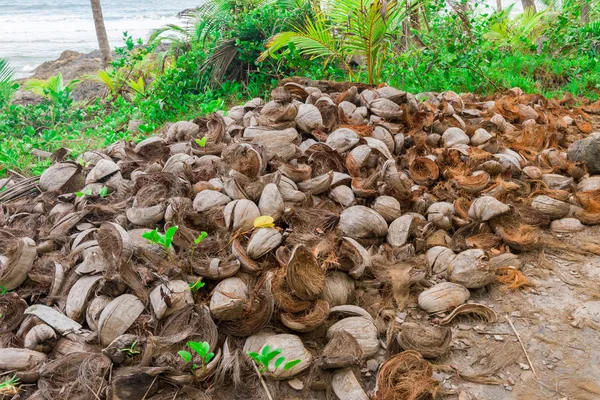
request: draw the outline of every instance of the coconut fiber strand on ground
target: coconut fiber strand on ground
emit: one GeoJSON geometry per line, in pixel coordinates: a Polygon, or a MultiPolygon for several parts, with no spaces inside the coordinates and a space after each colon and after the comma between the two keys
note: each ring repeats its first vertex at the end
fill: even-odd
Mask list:
{"type": "MultiPolygon", "coordinates": [[[[482,384],[511,384],[502,370],[528,364],[502,314],[513,311],[509,300],[533,289],[549,268],[532,270],[525,261],[538,254],[598,254],[599,245],[572,246],[568,237],[600,221],[600,135],[597,130],[599,103],[576,107],[568,101],[549,100],[513,89],[489,98],[451,92],[410,94],[394,88],[291,79],[281,83],[268,102],[256,98],[225,113],[175,123],[136,144],[123,142],[83,154],[79,160],[53,163],[38,179],[14,178],[0,181],[0,315],[0,372],[6,380],[0,399],[265,399],[268,395],[278,399],[427,399],[461,395],[465,399],[482,384]],[[268,346],[296,365],[286,369],[273,359],[260,382],[247,351],[259,352],[268,346]],[[177,353],[191,342],[206,342],[214,356],[207,364],[194,352],[190,364],[177,353]],[[505,341],[511,356],[497,360],[488,341],[505,341]]],[[[527,328],[517,319],[517,329],[527,328]]]]}

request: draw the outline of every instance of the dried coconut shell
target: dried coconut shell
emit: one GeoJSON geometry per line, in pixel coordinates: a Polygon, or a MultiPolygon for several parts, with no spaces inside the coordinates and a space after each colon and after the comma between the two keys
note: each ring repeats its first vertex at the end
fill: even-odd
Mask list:
{"type": "Polygon", "coordinates": [[[388,229],[386,240],[390,245],[396,247],[400,247],[407,243],[408,239],[413,233],[416,224],[416,220],[414,216],[409,214],[407,214],[398,218],[391,223],[388,229]]]}
{"type": "Polygon", "coordinates": [[[101,284],[102,275],[97,275],[93,276],[83,276],[77,280],[70,290],[67,298],[65,312],[68,317],[76,321],[81,323],[85,317],[85,313],[89,301],[96,291],[97,286],[101,284]]]}
{"type": "Polygon", "coordinates": [[[45,324],[40,324],[34,326],[28,331],[23,340],[23,347],[28,349],[45,353],[51,352],[55,347],[58,340],[58,337],[55,331],[49,326],[45,324]]]}
{"type": "Polygon", "coordinates": [[[327,301],[321,299],[317,299],[314,304],[313,308],[302,314],[280,313],[280,319],[283,325],[295,331],[303,333],[313,331],[323,324],[328,319],[330,307],[327,301]]]}
{"type": "Polygon", "coordinates": [[[364,206],[352,206],[343,211],[340,215],[339,225],[344,236],[345,235],[357,239],[375,237],[382,237],[386,235],[388,227],[384,218],[375,211],[364,206]]]}
{"type": "Polygon", "coordinates": [[[149,298],[151,304],[156,318],[159,319],[172,314],[188,305],[193,305],[194,303],[193,297],[191,291],[187,282],[180,280],[172,280],[174,281],[169,281],[165,284],[161,284],[153,289],[150,293],[149,298]]]}
{"type": "Polygon", "coordinates": [[[330,189],[333,178],[333,171],[316,177],[303,182],[299,182],[297,185],[298,189],[303,192],[308,192],[314,195],[320,194],[330,189]]]}
{"type": "Polygon", "coordinates": [[[320,112],[318,108],[313,105],[309,104],[302,104],[298,107],[298,111],[295,120],[297,126],[301,131],[309,133],[316,129],[323,127],[323,119],[320,112]]]}
{"type": "Polygon", "coordinates": [[[88,185],[94,183],[103,183],[112,177],[120,174],[121,168],[114,162],[110,160],[103,159],[98,161],[92,170],[88,174],[85,180],[85,184],[88,185]]]}
{"type": "Polygon", "coordinates": [[[452,218],[454,214],[454,208],[452,204],[447,202],[439,202],[431,204],[427,211],[427,218],[429,222],[433,222],[438,228],[443,229],[447,231],[452,227],[452,218]]]}
{"type": "Polygon", "coordinates": [[[350,368],[337,370],[333,375],[331,383],[331,387],[338,399],[351,400],[369,400],[369,396],[365,392],[360,383],[350,368]]]}
{"type": "Polygon", "coordinates": [[[479,171],[470,176],[457,176],[454,180],[454,182],[458,188],[459,188],[470,194],[476,194],[480,192],[485,189],[488,185],[490,181],[490,177],[487,172],[479,171]]]}
{"type": "Polygon", "coordinates": [[[361,348],[364,357],[371,357],[378,351],[379,347],[378,332],[376,327],[372,321],[363,317],[357,317],[350,317],[342,319],[330,327],[327,332],[327,338],[330,339],[336,334],[342,331],[345,331],[352,335],[356,340],[361,348]]]}
{"type": "Polygon", "coordinates": [[[447,269],[448,265],[456,256],[456,255],[452,250],[447,247],[443,246],[435,246],[426,251],[426,255],[428,267],[432,269],[433,273],[438,274],[444,273],[447,269]]]}
{"type": "Polygon", "coordinates": [[[86,310],[86,322],[89,328],[93,331],[97,331],[98,327],[98,321],[101,314],[103,310],[112,300],[109,296],[101,295],[94,298],[90,301],[86,310]]]}
{"type": "Polygon", "coordinates": [[[485,286],[495,280],[495,275],[494,271],[489,265],[484,251],[480,249],[470,249],[460,253],[448,264],[447,271],[448,280],[461,285],[467,288],[473,289],[485,286]]]}
{"type": "Polygon", "coordinates": [[[339,250],[339,268],[342,270],[347,271],[349,276],[356,279],[360,279],[366,268],[371,267],[372,263],[371,257],[367,250],[359,243],[355,240],[349,237],[342,237],[342,243],[339,250]]]}
{"type": "Polygon", "coordinates": [[[405,322],[401,326],[401,330],[397,336],[398,343],[403,350],[412,350],[417,351],[425,358],[437,358],[442,356],[447,353],[452,339],[452,334],[450,328],[444,327],[436,327],[420,323],[405,322]]]}
{"type": "Polygon", "coordinates": [[[203,190],[202,192],[198,193],[194,199],[193,203],[193,207],[195,211],[201,212],[206,211],[214,207],[223,206],[227,205],[231,200],[231,198],[224,194],[217,191],[211,190],[203,190]]]}
{"type": "Polygon", "coordinates": [[[40,304],[34,304],[26,309],[23,313],[25,315],[31,315],[38,318],[57,331],[60,335],[64,336],[70,333],[74,333],[80,332],[82,326],[58,311],[50,307],[40,304]]]}
{"type": "Polygon", "coordinates": [[[484,222],[489,220],[495,217],[508,213],[510,211],[510,207],[497,200],[497,199],[491,196],[483,196],[474,200],[471,205],[468,212],[469,217],[475,220],[484,222]]]}
{"type": "Polygon", "coordinates": [[[228,229],[234,232],[241,231],[245,232],[251,230],[254,225],[254,220],[261,215],[259,208],[253,201],[243,199],[245,200],[235,200],[228,203],[224,210],[225,223],[228,229]]]}
{"type": "Polygon", "coordinates": [[[265,255],[278,247],[282,240],[282,236],[278,229],[272,228],[258,228],[252,235],[250,239],[246,250],[249,257],[255,260],[265,255]]]}
{"type": "Polygon", "coordinates": [[[43,192],[60,192],[62,193],[73,192],[81,188],[84,183],[84,178],[82,172],[82,167],[78,163],[72,162],[61,162],[53,165],[44,171],[40,177],[39,186],[43,192]]]}
{"type": "Polygon", "coordinates": [[[341,205],[345,207],[349,207],[355,202],[355,198],[354,191],[348,186],[341,185],[332,189],[329,194],[328,197],[341,205]]]}
{"type": "Polygon", "coordinates": [[[155,225],[162,220],[165,214],[166,204],[158,204],[153,206],[147,207],[132,207],[126,210],[126,214],[128,221],[137,226],[144,227],[151,227],[155,225]]]}
{"type": "Polygon", "coordinates": [[[340,128],[328,135],[326,140],[326,144],[339,153],[344,153],[352,148],[359,143],[360,138],[358,134],[354,131],[348,128],[340,128]]]}
{"type": "Polygon", "coordinates": [[[340,271],[332,271],[327,275],[324,288],[322,293],[321,298],[328,302],[331,307],[347,304],[353,293],[355,287],[354,280],[345,273],[340,271]]]}
{"type": "Polygon", "coordinates": [[[286,270],[286,280],[289,287],[294,295],[303,300],[314,300],[318,298],[323,291],[325,284],[325,272],[321,267],[311,252],[303,245],[297,245],[292,252],[286,270]]]}
{"type": "Polygon", "coordinates": [[[349,333],[343,330],[333,334],[333,335],[323,350],[321,358],[319,361],[319,367],[323,369],[331,369],[348,367],[350,366],[359,364],[363,357],[362,349],[355,338],[349,333]]]}
{"type": "Polygon", "coordinates": [[[434,183],[439,177],[439,168],[436,162],[431,159],[427,157],[417,157],[410,163],[409,170],[409,174],[416,183],[420,185],[428,186],[434,183]]]}
{"type": "Polygon", "coordinates": [[[537,210],[553,219],[559,219],[565,217],[569,213],[570,209],[569,204],[555,199],[545,195],[541,195],[534,198],[531,204],[532,207],[537,210]]]}
{"type": "Polygon", "coordinates": [[[242,315],[248,301],[248,287],[244,281],[236,277],[232,277],[223,280],[216,286],[211,297],[210,304],[210,310],[212,315],[219,320],[229,321],[239,319],[242,315]]]}
{"type": "Polygon", "coordinates": [[[470,291],[461,285],[449,282],[445,282],[437,284],[421,293],[418,297],[418,305],[424,310],[431,313],[445,312],[466,302],[470,296],[470,291]]]}
{"type": "Polygon", "coordinates": [[[555,220],[551,222],[550,228],[553,232],[562,233],[569,233],[578,232],[584,229],[584,225],[576,218],[563,218],[561,219],[555,220]]]}
{"type": "Polygon", "coordinates": [[[41,364],[46,361],[47,357],[44,353],[28,349],[12,348],[0,348],[0,370],[7,371],[13,371],[30,370],[37,367],[41,364]]]}
{"type": "Polygon", "coordinates": [[[33,266],[33,262],[37,256],[36,243],[30,238],[25,237],[13,240],[8,242],[0,255],[0,285],[7,290],[13,290],[20,286],[26,279],[33,266]]]}
{"type": "Polygon", "coordinates": [[[126,332],[144,310],[144,305],[136,296],[129,294],[124,294],[111,301],[103,310],[98,321],[98,336],[101,344],[106,346],[116,338],[126,332]]]}

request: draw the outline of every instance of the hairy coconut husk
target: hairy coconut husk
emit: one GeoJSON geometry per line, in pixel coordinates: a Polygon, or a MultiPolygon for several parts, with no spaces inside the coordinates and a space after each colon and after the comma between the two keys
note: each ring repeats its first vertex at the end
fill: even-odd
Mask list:
{"type": "Polygon", "coordinates": [[[438,179],[439,175],[439,170],[438,166],[436,162],[427,157],[418,157],[410,163],[409,170],[409,174],[414,181],[418,184],[426,186],[430,186],[438,179]]]}
{"type": "Polygon", "coordinates": [[[0,240],[0,244],[2,244],[2,253],[0,253],[0,285],[7,290],[13,290],[22,284],[26,279],[33,266],[33,263],[37,255],[36,244],[32,239],[26,237],[19,239],[15,238],[12,240],[0,240]]]}
{"type": "Polygon", "coordinates": [[[320,360],[318,361],[320,368],[327,369],[342,368],[359,364],[363,358],[362,350],[356,339],[349,333],[345,331],[340,331],[333,335],[323,350],[320,360]]]}
{"type": "Polygon", "coordinates": [[[329,315],[329,302],[319,299],[315,301],[314,307],[307,312],[301,315],[296,315],[288,313],[280,313],[280,321],[287,327],[298,332],[309,332],[314,330],[323,324],[327,319],[329,315]]]}
{"type": "Polygon", "coordinates": [[[418,352],[425,358],[437,358],[442,356],[447,353],[452,337],[450,328],[442,328],[429,325],[406,322],[401,325],[401,330],[397,336],[397,340],[400,346],[403,350],[414,350],[418,352]]]}
{"type": "Polygon", "coordinates": [[[314,300],[321,295],[325,284],[325,273],[315,258],[305,246],[300,245],[295,247],[291,254],[286,270],[286,281],[288,286],[294,295],[303,300],[314,300]]]}
{"type": "Polygon", "coordinates": [[[457,307],[447,316],[440,320],[440,325],[447,325],[458,316],[463,315],[473,315],[476,319],[480,319],[489,324],[495,323],[497,320],[497,316],[495,312],[490,308],[486,306],[481,304],[470,303],[468,304],[464,304],[457,307]]]}
{"type": "Polygon", "coordinates": [[[271,289],[274,300],[281,309],[289,313],[299,313],[308,310],[313,304],[309,301],[304,301],[293,295],[287,283],[285,272],[281,271],[282,272],[275,273],[272,279],[272,285],[271,289]]]}
{"type": "Polygon", "coordinates": [[[408,400],[431,399],[435,398],[439,389],[437,381],[432,378],[433,370],[431,365],[416,351],[409,350],[398,354],[389,359],[380,367],[377,378],[377,385],[378,389],[375,395],[377,400],[408,400]]]}

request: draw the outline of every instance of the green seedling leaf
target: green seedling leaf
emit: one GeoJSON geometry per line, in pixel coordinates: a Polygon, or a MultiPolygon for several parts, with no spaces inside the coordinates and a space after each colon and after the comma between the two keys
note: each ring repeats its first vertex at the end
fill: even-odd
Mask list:
{"type": "Polygon", "coordinates": [[[80,191],[73,193],[78,197],[83,197],[84,195],[84,193],[80,191]]]}
{"type": "Polygon", "coordinates": [[[8,292],[7,288],[6,288],[2,286],[0,286],[0,296],[3,295],[5,295],[7,292],[8,294],[8,292]]]}
{"type": "Polygon", "coordinates": [[[247,354],[256,362],[259,364],[262,364],[262,362],[258,353],[254,352],[248,352],[247,354]]]}
{"type": "Polygon", "coordinates": [[[275,350],[274,350],[265,356],[263,356],[263,360],[265,365],[268,365],[271,361],[272,360],[280,354],[281,354],[282,350],[281,349],[277,349],[275,350]]]}
{"type": "Polygon", "coordinates": [[[173,226],[166,231],[164,238],[164,242],[163,244],[166,249],[170,248],[173,238],[178,229],[178,226],[173,226]]]}
{"type": "Polygon", "coordinates": [[[179,354],[181,358],[188,363],[191,362],[192,358],[192,356],[190,352],[184,350],[180,350],[179,352],[178,350],[178,356],[179,354]]]}
{"type": "Polygon", "coordinates": [[[209,352],[208,355],[207,353],[204,359],[204,362],[207,364],[211,361],[214,356],[214,353],[213,352],[209,352]]]}
{"type": "Polygon", "coordinates": [[[103,198],[107,196],[108,192],[108,188],[105,186],[98,190],[98,192],[99,196],[103,198]]]}
{"type": "Polygon", "coordinates": [[[159,243],[160,241],[160,236],[157,229],[154,229],[154,230],[150,232],[146,232],[142,234],[142,237],[152,243],[159,243]]]}
{"type": "Polygon", "coordinates": [[[301,362],[301,360],[299,359],[288,362],[284,366],[284,370],[286,371],[290,369],[301,362]]]}
{"type": "Polygon", "coordinates": [[[208,235],[207,232],[203,231],[202,231],[198,237],[194,240],[195,245],[197,245],[203,241],[208,235]]]}
{"type": "Polygon", "coordinates": [[[279,357],[275,362],[274,367],[275,365],[275,369],[279,368],[280,365],[285,361],[285,357],[279,357]]]}
{"type": "Polygon", "coordinates": [[[91,196],[93,193],[92,189],[91,188],[87,189],[84,193],[86,195],[91,196]]]}
{"type": "Polygon", "coordinates": [[[191,342],[187,342],[187,346],[188,346],[194,351],[202,358],[204,358],[208,350],[209,349],[205,348],[204,343],[206,343],[207,346],[209,344],[205,342],[196,342],[190,341],[191,342]]]}
{"type": "Polygon", "coordinates": [[[198,279],[194,284],[190,284],[189,286],[191,291],[194,292],[198,291],[200,289],[205,286],[205,282],[202,282],[202,278],[198,278],[198,279]]]}
{"type": "Polygon", "coordinates": [[[207,141],[207,137],[203,137],[203,138],[195,140],[196,144],[203,148],[206,146],[207,141]]]}
{"type": "Polygon", "coordinates": [[[271,351],[271,349],[269,345],[268,345],[264,347],[261,352],[261,356],[265,356],[269,354],[271,351]]]}

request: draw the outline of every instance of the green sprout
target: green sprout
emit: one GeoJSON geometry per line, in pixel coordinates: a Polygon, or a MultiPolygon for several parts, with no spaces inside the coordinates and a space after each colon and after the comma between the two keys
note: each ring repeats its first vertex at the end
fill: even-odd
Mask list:
{"type": "MultiPolygon", "coordinates": [[[[205,368],[214,356],[214,352],[210,352],[210,346],[208,342],[198,342],[190,341],[185,344],[192,350],[200,357],[202,370],[204,373],[205,368]]],[[[178,355],[187,363],[191,363],[193,358],[192,353],[185,350],[179,350],[178,355]]],[[[194,363],[191,367],[193,373],[198,366],[194,363]]]]}
{"type": "Polygon", "coordinates": [[[90,188],[83,192],[79,191],[74,193],[77,197],[83,197],[84,195],[91,196],[93,193],[92,189],[90,188]]]}
{"type": "Polygon", "coordinates": [[[196,144],[202,148],[204,148],[206,145],[208,137],[203,137],[203,138],[195,140],[196,144]]]}
{"type": "Polygon", "coordinates": [[[194,238],[194,243],[195,245],[199,245],[208,235],[207,232],[203,231],[202,231],[199,236],[195,239],[194,238]]]}
{"type": "Polygon", "coordinates": [[[15,395],[18,393],[19,389],[17,385],[19,384],[19,378],[16,377],[16,375],[11,376],[13,377],[7,378],[4,381],[0,382],[0,396],[5,395],[15,395]]]}
{"type": "Polygon", "coordinates": [[[126,352],[129,357],[132,357],[137,354],[140,354],[140,351],[135,350],[136,344],[137,346],[137,341],[134,341],[131,345],[130,347],[127,347],[119,350],[122,352],[126,352]]]}
{"type": "Polygon", "coordinates": [[[161,245],[166,251],[169,257],[174,262],[171,254],[170,249],[174,236],[178,229],[178,226],[173,226],[166,231],[164,235],[160,234],[156,228],[152,231],[143,233],[142,237],[151,243],[161,245]]]}
{"type": "Polygon", "coordinates": [[[189,284],[189,287],[192,293],[194,293],[198,291],[205,286],[205,282],[202,282],[202,277],[201,277],[197,279],[195,283],[191,284],[189,284]]]}
{"type": "Polygon", "coordinates": [[[4,295],[9,292],[8,291],[7,288],[4,288],[6,287],[0,285],[0,296],[4,295]]]}
{"type": "MultiPolygon", "coordinates": [[[[269,363],[283,351],[280,349],[271,350],[270,346],[265,346],[262,350],[260,354],[256,352],[248,352],[247,354],[253,359],[256,364],[258,368],[258,372],[261,377],[268,369],[269,363]]],[[[285,356],[280,356],[282,357],[277,358],[274,364],[275,369],[279,368],[282,364],[285,372],[301,362],[300,359],[293,360],[288,362],[284,364],[285,360],[285,356]]]]}
{"type": "Polygon", "coordinates": [[[102,199],[108,195],[108,187],[104,186],[103,187],[99,189],[98,194],[102,199]]]}

